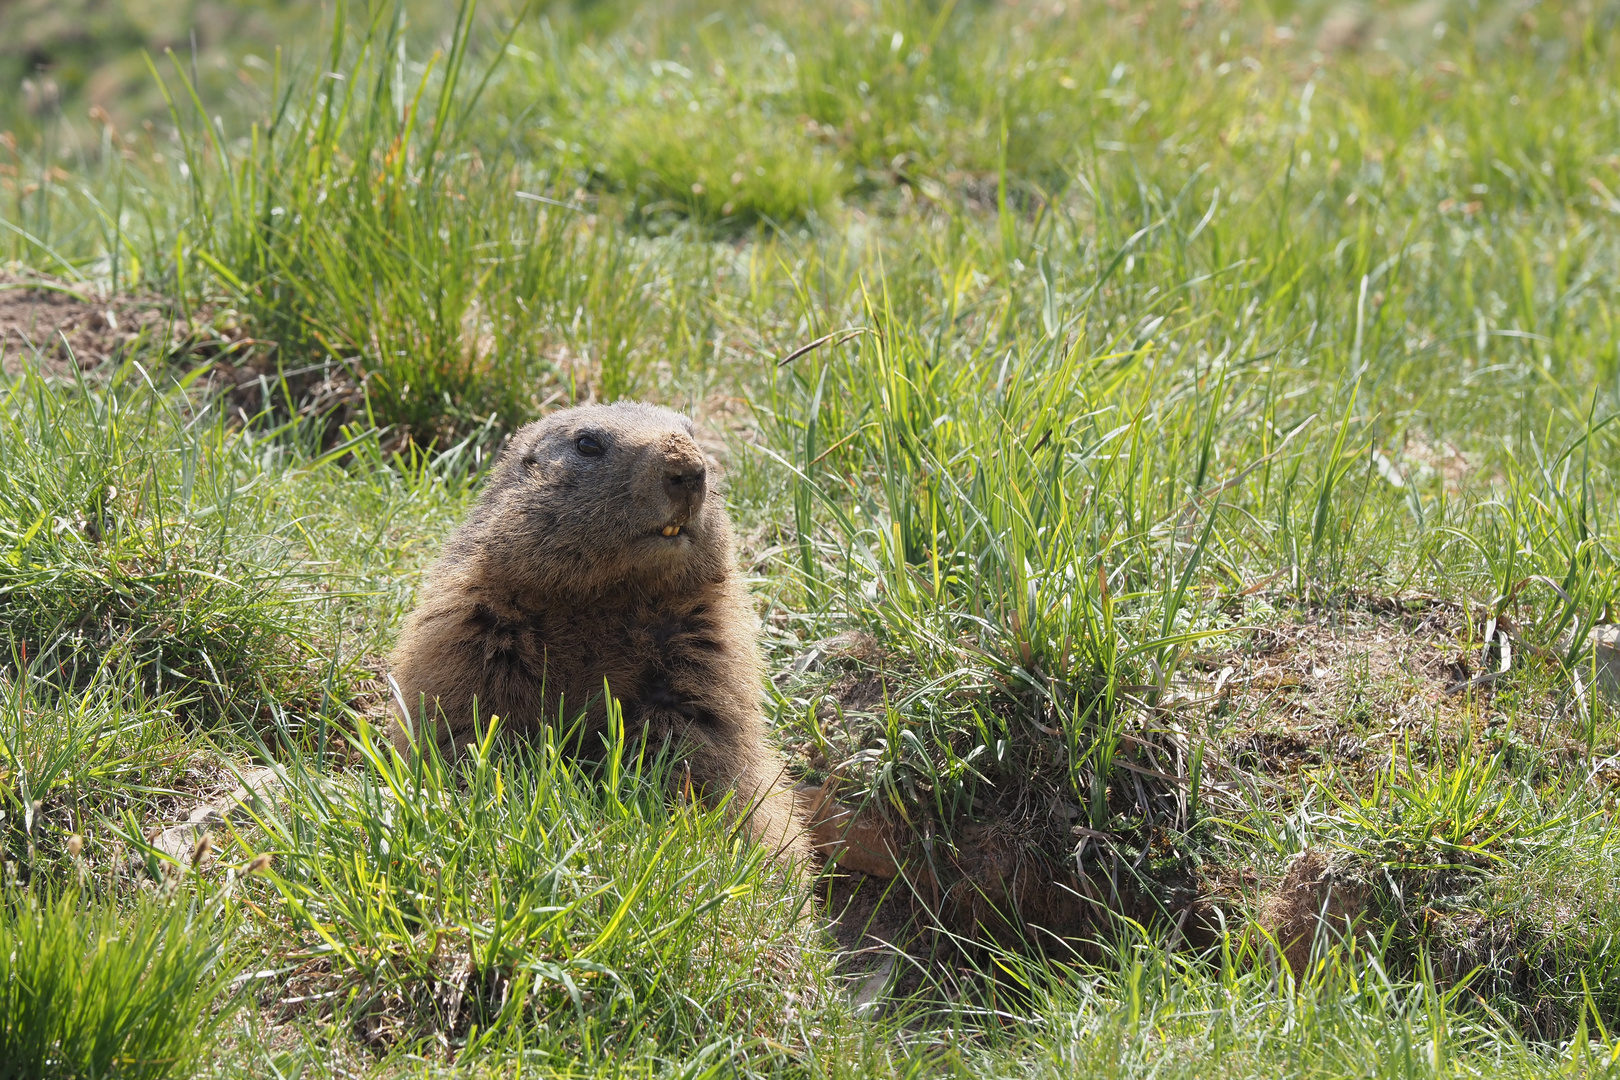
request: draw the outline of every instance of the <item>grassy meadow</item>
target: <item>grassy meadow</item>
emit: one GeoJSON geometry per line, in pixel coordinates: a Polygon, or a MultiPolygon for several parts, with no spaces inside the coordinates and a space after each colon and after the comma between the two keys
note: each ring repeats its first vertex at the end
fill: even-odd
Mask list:
{"type": "Polygon", "coordinates": [[[1620,619],[1615,539],[1620,416],[1620,7],[1610,0],[1425,0],[1402,4],[913,0],[398,3],[124,3],[0,10],[0,202],[0,895],[0,1078],[467,1076],[1597,1076],[1620,1070],[1620,695],[1590,634],[1620,619]],[[492,738],[455,766],[388,749],[386,655],[423,572],[512,429],[556,407],[623,398],[651,399],[694,414],[720,460],[769,659],[768,711],[795,773],[892,840],[903,872],[790,883],[714,809],[671,795],[670,762],[622,741],[595,767],[492,738]],[[82,321],[82,333],[28,314],[43,296],[82,321]]]}

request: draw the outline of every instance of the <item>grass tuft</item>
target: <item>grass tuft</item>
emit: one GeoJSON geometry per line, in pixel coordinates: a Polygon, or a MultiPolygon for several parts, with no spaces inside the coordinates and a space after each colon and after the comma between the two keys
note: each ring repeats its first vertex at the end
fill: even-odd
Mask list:
{"type": "Polygon", "coordinates": [[[449,1049],[453,1056],[519,1052],[562,1063],[577,1053],[618,1055],[650,1043],[684,1055],[728,1037],[762,1040],[756,1047],[797,1043],[796,1018],[830,991],[803,973],[818,949],[800,891],[767,866],[767,853],[740,838],[724,811],[665,805],[670,786],[667,763],[624,757],[624,743],[615,743],[599,770],[585,771],[548,742],[542,746],[500,749],[497,722],[455,767],[431,750],[410,762],[361,726],[356,743],[366,765],[353,780],[294,774],[287,805],[260,816],[290,937],[276,948],[303,1000],[341,1000],[344,1018],[371,1044],[449,1049]]]}
{"type": "Polygon", "coordinates": [[[140,1080],[192,1075],[209,1054],[212,1033],[229,1017],[239,999],[227,994],[233,972],[211,920],[182,903],[167,905],[144,903],[131,912],[88,901],[71,890],[49,900],[30,892],[8,889],[0,919],[0,1076],[10,1080],[45,1080],[56,1077],[101,1077],[140,1080]]]}

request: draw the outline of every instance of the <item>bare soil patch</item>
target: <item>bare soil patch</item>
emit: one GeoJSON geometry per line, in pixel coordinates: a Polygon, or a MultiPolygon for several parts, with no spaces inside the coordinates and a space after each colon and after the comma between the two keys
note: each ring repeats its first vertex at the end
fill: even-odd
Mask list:
{"type": "MultiPolygon", "coordinates": [[[[95,368],[116,358],[139,340],[167,340],[177,334],[176,315],[165,301],[150,297],[100,295],[88,287],[33,273],[0,271],[0,364],[7,374],[15,374],[31,362],[47,375],[62,376],[95,368]]],[[[182,320],[179,326],[189,330],[189,324],[182,320]]]]}
{"type": "Polygon", "coordinates": [[[1474,694],[1462,693],[1478,662],[1466,643],[1468,615],[1458,606],[1427,597],[1401,599],[1371,598],[1343,606],[1308,608],[1274,620],[1236,647],[1195,658],[1192,668],[1176,685],[1173,711],[1204,736],[1208,796],[1219,802],[1249,781],[1289,788],[1303,770],[1331,761],[1350,765],[1385,755],[1392,740],[1440,732],[1454,736],[1477,721],[1489,703],[1489,686],[1474,694]]]}
{"type": "Polygon", "coordinates": [[[1260,907],[1260,924],[1270,939],[1269,944],[1281,953],[1279,958],[1298,978],[1305,975],[1315,941],[1327,935],[1332,940],[1347,938],[1355,933],[1372,890],[1350,867],[1335,863],[1329,854],[1315,847],[1300,854],[1291,864],[1286,875],[1260,907]]]}
{"type": "MultiPolygon", "coordinates": [[[[277,414],[324,417],[327,443],[336,441],[341,426],[352,422],[364,411],[364,381],[351,366],[328,357],[288,369],[275,343],[250,336],[245,321],[236,311],[208,304],[186,314],[168,299],[146,294],[102,294],[88,284],[71,282],[32,271],[0,270],[0,371],[13,376],[30,367],[48,377],[67,378],[120,360],[137,348],[176,363],[184,370],[211,363],[198,388],[206,393],[223,395],[223,404],[234,421],[245,424],[268,409],[277,414]]],[[[399,432],[389,442],[390,449],[402,444],[408,433],[399,432]]]]}

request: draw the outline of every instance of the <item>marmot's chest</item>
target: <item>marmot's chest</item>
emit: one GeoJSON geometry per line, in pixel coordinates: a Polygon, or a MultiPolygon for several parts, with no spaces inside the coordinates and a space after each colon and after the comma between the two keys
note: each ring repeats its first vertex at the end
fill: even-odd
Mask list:
{"type": "Polygon", "coordinates": [[[484,645],[486,668],[493,675],[537,686],[548,703],[564,696],[566,703],[600,701],[604,685],[624,704],[627,718],[658,709],[702,720],[702,701],[723,678],[728,648],[720,613],[712,602],[694,602],[673,607],[601,611],[554,611],[498,613],[481,604],[473,616],[484,645]]]}

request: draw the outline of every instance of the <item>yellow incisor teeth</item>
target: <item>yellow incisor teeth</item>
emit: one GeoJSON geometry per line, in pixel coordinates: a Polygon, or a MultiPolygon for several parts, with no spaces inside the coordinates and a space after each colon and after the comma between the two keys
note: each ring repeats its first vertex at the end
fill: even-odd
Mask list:
{"type": "Polygon", "coordinates": [[[662,535],[666,537],[672,537],[678,535],[680,530],[680,526],[672,525],[668,525],[662,531],[662,535]]]}

